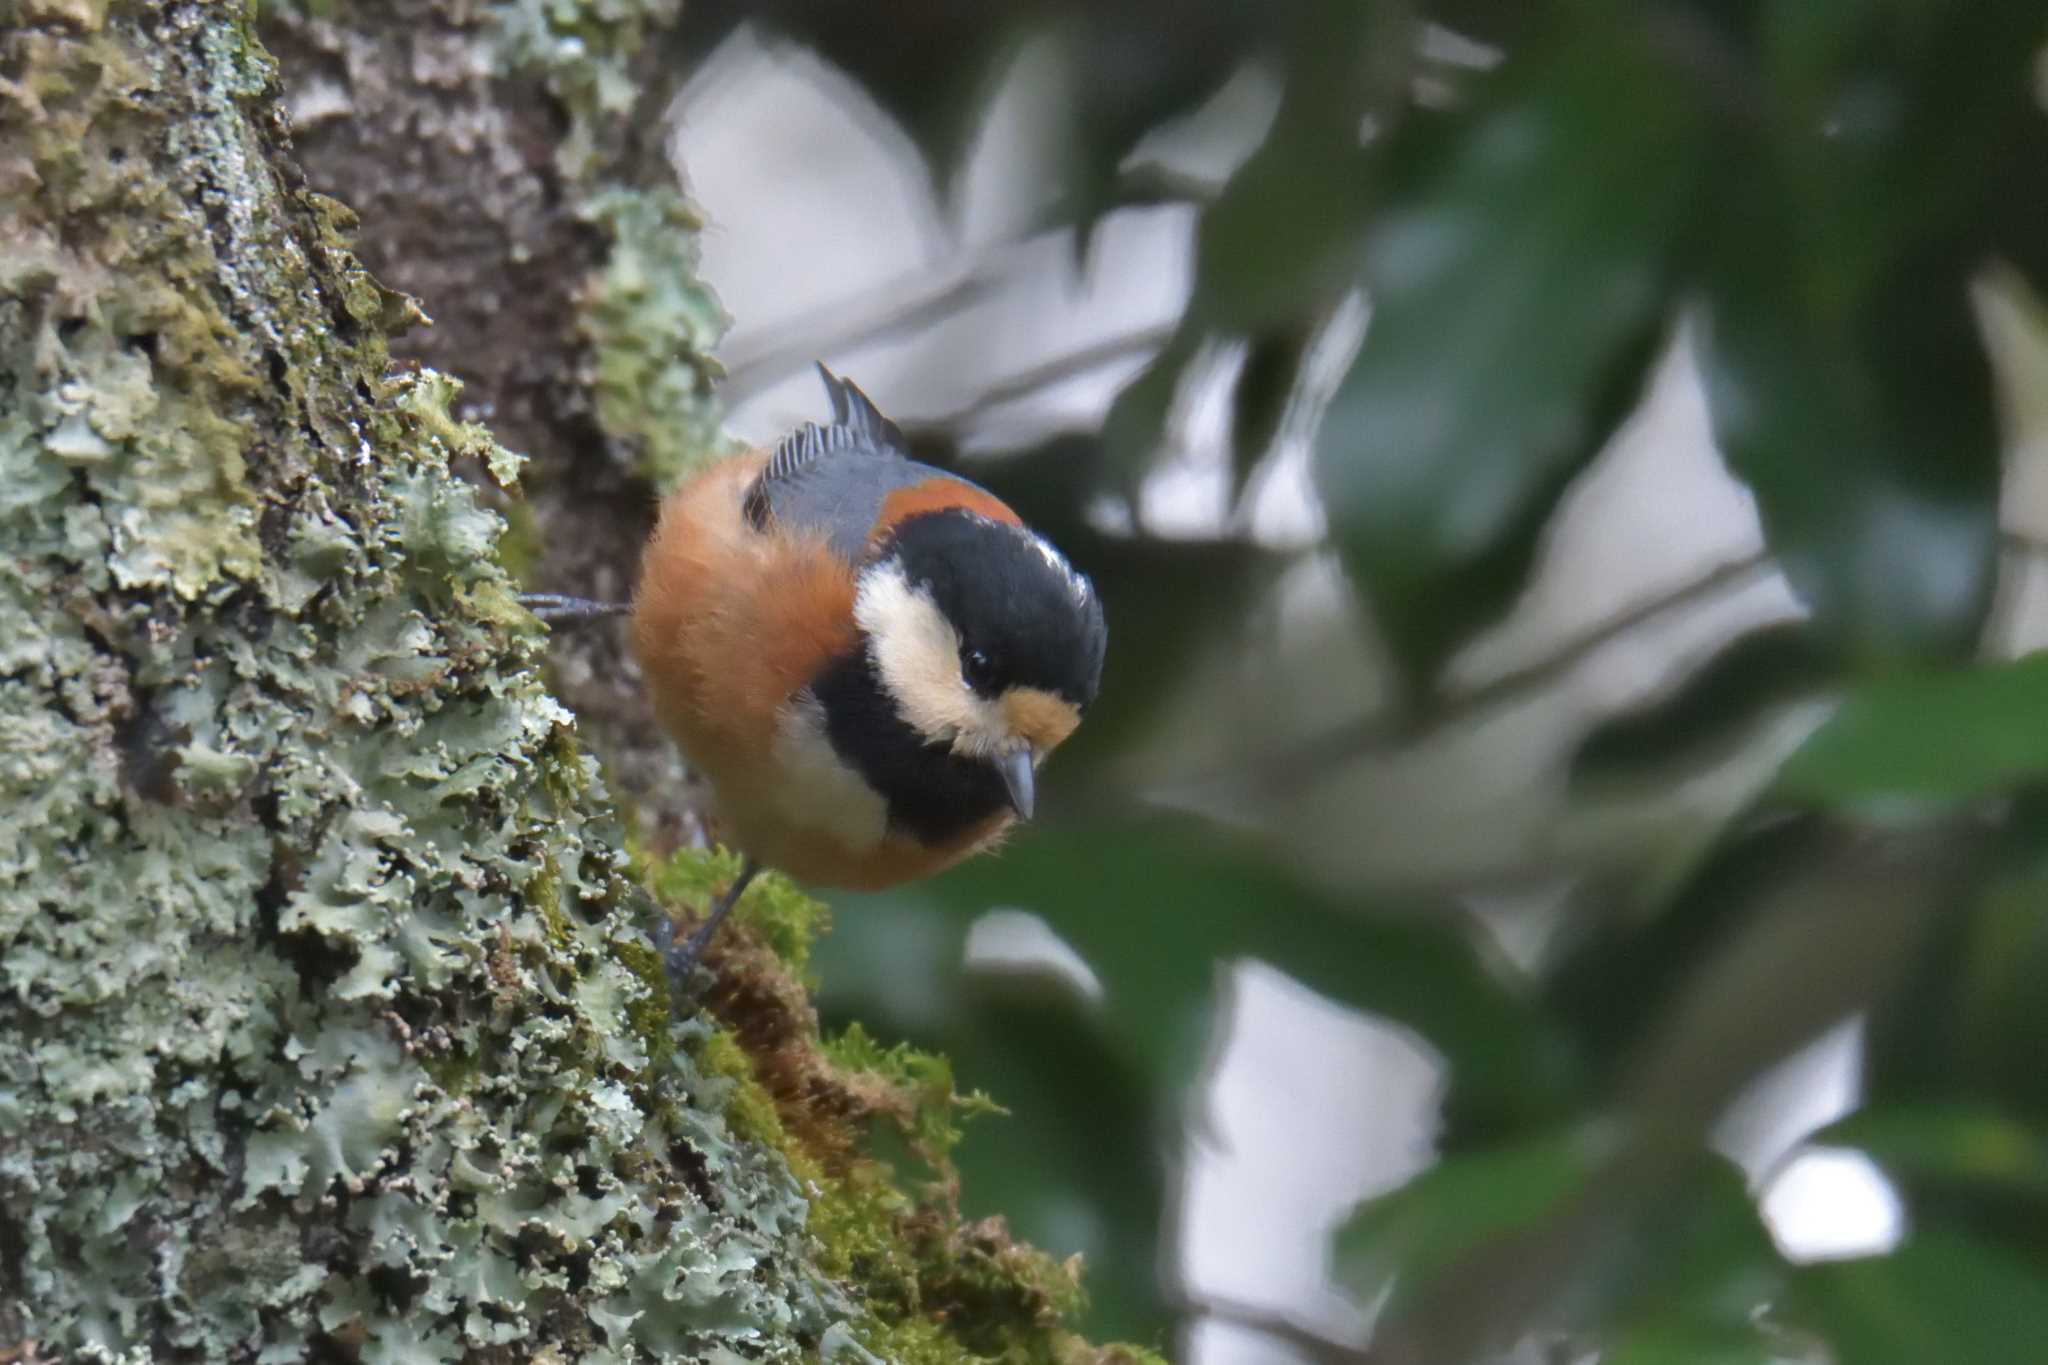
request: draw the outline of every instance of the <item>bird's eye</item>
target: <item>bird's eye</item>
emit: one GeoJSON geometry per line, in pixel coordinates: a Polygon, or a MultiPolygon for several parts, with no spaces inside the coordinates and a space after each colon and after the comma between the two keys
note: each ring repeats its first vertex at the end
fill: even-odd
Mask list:
{"type": "Polygon", "coordinates": [[[995,666],[988,653],[978,647],[963,646],[960,652],[960,664],[962,677],[969,687],[977,691],[988,691],[995,681],[995,666]]]}

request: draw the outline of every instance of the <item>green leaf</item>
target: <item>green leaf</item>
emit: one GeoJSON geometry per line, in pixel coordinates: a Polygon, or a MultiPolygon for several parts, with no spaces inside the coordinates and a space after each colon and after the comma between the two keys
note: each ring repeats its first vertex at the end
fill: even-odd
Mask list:
{"type": "Polygon", "coordinates": [[[1600,1365],[1782,1365],[1788,1358],[1783,1349],[1755,1329],[1703,1326],[1685,1322],[1659,1322],[1630,1329],[1600,1354],[1600,1365]]]}
{"type": "MultiPolygon", "coordinates": [[[[1901,260],[1896,277],[1863,302],[1854,321],[1802,316],[1799,304],[1815,287],[1783,253],[1791,225],[1780,217],[1775,228],[1724,248],[1733,257],[1716,272],[1703,363],[1716,436],[1732,470],[1748,484],[1757,500],[1769,547],[1810,612],[1815,635],[1853,666],[1868,668],[1957,655],[1973,647],[1990,600],[1996,556],[1996,498],[1999,450],[1986,360],[1969,313],[1960,261],[1901,260]]],[[[1754,207],[1751,220],[1773,218],[1771,208],[1754,207]]]]}
{"type": "Polygon", "coordinates": [[[1981,664],[1942,673],[1921,673],[1876,680],[1855,690],[1832,717],[1788,761],[1778,776],[1777,792],[1787,799],[1837,805],[1915,800],[1937,803],[2002,789],[2048,772],[2048,727],[2040,722],[2048,712],[2048,652],[2007,663],[1981,664]]]}
{"type": "Polygon", "coordinates": [[[1086,959],[1102,981],[1111,1028],[1167,1090],[1191,1077],[1207,1042],[1192,1030],[1191,1019],[1205,1017],[1216,965],[1238,956],[1257,957],[1340,1002],[1406,1025],[1445,1056],[1460,1103],[1495,1112],[1540,1114],[1560,1096],[1572,1076],[1574,1061],[1450,906],[1365,900],[1327,893],[1301,881],[1259,846],[1200,820],[1178,817],[1123,819],[1103,816],[1072,828],[1041,824],[1020,834],[998,857],[973,860],[931,884],[931,891],[965,911],[1001,904],[1037,912],[1086,959]]]}
{"type": "Polygon", "coordinates": [[[1071,189],[1062,202],[1075,223],[1077,248],[1084,254],[1095,226],[1116,198],[1118,174],[1125,159],[1145,134],[1191,109],[1220,88],[1236,67],[1267,50],[1280,17],[1266,8],[1223,0],[1127,0],[1118,4],[1069,4],[1053,28],[1071,73],[1073,98],[1067,128],[1071,189]]]}
{"type": "Polygon", "coordinates": [[[1341,137],[1322,131],[1295,132],[1285,125],[1276,129],[1235,174],[1201,220],[1196,242],[1196,281],[1188,315],[1195,324],[1230,334],[1257,333],[1298,321],[1354,287],[1363,262],[1362,230],[1371,208],[1374,158],[1356,143],[1355,124],[1341,137]]]}
{"type": "Polygon", "coordinates": [[[1335,1261],[1343,1280],[1362,1293],[1392,1288],[1375,1337],[1390,1359],[1464,1361],[1535,1331],[1605,1345],[1609,1339],[1720,1341],[1753,1339],[1755,1307],[1778,1293],[1785,1270],[1738,1168],[1723,1158],[1697,1150],[1668,1161],[1646,1160],[1621,1126],[1588,1126],[1452,1156],[1402,1189],[1371,1204],[1340,1234],[1335,1261]]]}
{"type": "Polygon", "coordinates": [[[1365,282],[1373,311],[1364,344],[1324,419],[1316,469],[1336,542],[1397,654],[1417,680],[1426,680],[1473,630],[1497,618],[1517,596],[1555,503],[1637,398],[1669,319],[1669,268],[1699,179],[1703,123],[1686,87],[1650,55],[1636,28],[1589,26],[1571,43],[1510,58],[1485,103],[1450,126],[1403,124],[1388,150],[1385,194],[1367,239],[1365,282]]]}
{"type": "Polygon", "coordinates": [[[1800,623],[1793,623],[1757,630],[1727,645],[1700,667],[1669,698],[1601,723],[1581,744],[1571,760],[1572,780],[1602,782],[1663,779],[1723,756],[1751,734],[1765,713],[1790,703],[1814,698],[1836,676],[1830,660],[1800,623]]]}
{"type": "Polygon", "coordinates": [[[1202,216],[1196,236],[1195,279],[1187,315],[1191,327],[1232,336],[1258,336],[1303,325],[1356,286],[1364,258],[1364,230],[1374,199],[1378,153],[1361,145],[1360,128],[1367,119],[1391,124],[1405,104],[1417,40],[1412,12],[1405,6],[1314,0],[1307,4],[1271,7],[1286,30],[1284,83],[1272,127],[1202,216]]]}
{"type": "Polygon", "coordinates": [[[2048,220],[2048,112],[2033,110],[2002,142],[2009,152],[2010,164],[1993,179],[2006,191],[1995,233],[1994,248],[2020,270],[2036,296],[2048,295],[2048,233],[2041,232],[2041,225],[2048,220]]]}
{"type": "MultiPolygon", "coordinates": [[[[2024,865],[1992,883],[1964,924],[1962,950],[1950,976],[1959,1001],[1954,1008],[1954,1045],[1944,1060],[1941,1078],[1970,1092],[1992,1095],[2038,1124],[2048,1117],[2048,1073],[2040,1064],[2048,1052],[2048,1013],[2040,1008],[2040,985],[2048,977],[2048,829],[2044,829],[2044,798],[2038,789],[2016,804],[2014,841],[2026,846],[2024,865]]],[[[1928,1021],[1900,1017],[1894,1027],[1929,1032],[1928,1021]]]]}
{"type": "Polygon", "coordinates": [[[1990,842],[1973,823],[1937,822],[1912,830],[1875,829],[1814,815],[1757,822],[1706,860],[1678,900],[1639,932],[1607,935],[1555,974],[1557,1006],[1578,1022],[1581,1051],[1606,1062],[1645,1143],[1658,1147],[1700,1141],[1715,1118],[1752,1079],[1844,1017],[1870,1008],[1893,991],[1945,912],[1973,895],[1990,842]]]}
{"type": "Polygon", "coordinates": [[[1818,6],[1781,1],[1756,8],[1760,56],[1773,80],[1752,92],[1753,116],[1730,124],[1727,176],[1706,258],[1708,325],[1700,352],[1717,439],[1732,470],[1753,488],[1768,541],[1826,643],[1851,664],[1867,668],[1962,655],[1975,646],[1994,580],[1999,451],[1990,375],[1968,291],[1991,254],[2017,185],[2038,185],[2042,168],[2017,164],[2011,148],[2041,117],[2030,105],[2030,63],[2043,34],[2038,7],[2010,3],[1818,6]]]}
{"type": "Polygon", "coordinates": [[[1868,1016],[1864,1043],[1866,1103],[1880,1110],[1934,1108],[1948,1106],[1993,1107],[2003,1115],[2039,1124],[2048,1118],[2048,1072],[2040,1063],[2048,1051],[2048,1013],[2040,1009],[2040,983],[2048,978],[2048,794],[2037,784],[2009,804],[2002,846],[1985,861],[1987,876],[1982,892],[1950,910],[1904,987],[1868,1016]]]}
{"type": "Polygon", "coordinates": [[[1242,497],[1254,468],[1274,448],[1301,380],[1302,369],[1319,332],[1312,319],[1262,335],[1251,340],[1236,382],[1232,403],[1231,436],[1231,497],[1234,504],[1242,497]]]}
{"type": "Polygon", "coordinates": [[[2048,1276],[2038,1267],[1950,1229],[1929,1228],[1890,1255],[1809,1267],[1796,1274],[1785,1316],[1822,1334],[1837,1365],[2002,1365],[2039,1359],[2048,1335],[2048,1276]]]}
{"type": "Polygon", "coordinates": [[[1807,1141],[1817,1145],[1852,1147],[1862,1151],[1893,1175],[1918,1176],[2002,1186],[2036,1195],[2048,1192],[2048,1134],[1996,1110],[1956,1105],[1892,1105],[1858,1112],[1813,1134],[1807,1141]]]}
{"type": "Polygon", "coordinates": [[[2040,1005],[2040,984],[2048,964],[2048,881],[2040,864],[2039,833],[2025,826],[2041,817],[2037,793],[2018,801],[2002,855],[1979,858],[1994,870],[1981,894],[1957,899],[1906,983],[1867,1015],[1864,1045],[1865,1108],[1814,1139],[1857,1146],[1884,1167],[1917,1222],[1938,1218],[2037,1256],[2048,1255],[2048,1079],[2041,1064],[2048,1026],[2040,1005]]]}
{"type": "Polygon", "coordinates": [[[1797,256],[1809,286],[1801,302],[1849,306],[1890,277],[1920,243],[1966,240],[1973,265],[1998,227],[2025,220],[2034,226],[2026,235],[2038,241],[2040,217],[2014,218],[2041,205],[2048,164],[2039,160],[2044,123],[2032,69],[2045,35],[2040,8],[2029,0],[1936,0],[1922,4],[1812,5],[1799,0],[1771,0],[1752,9],[1757,54],[1769,82],[1751,91],[1769,146],[1752,148],[1752,168],[1779,167],[1799,217],[1797,235],[1778,243],[1778,255],[1797,256]]]}
{"type": "Polygon", "coordinates": [[[1658,1016],[1717,952],[1751,920],[1754,905],[1794,869],[1812,860],[1826,837],[1817,818],[1776,822],[1727,832],[1665,901],[1646,907],[1585,904],[1562,927],[1543,981],[1546,1013],[1573,1031],[1585,1053],[1618,1068],[1633,1053],[1658,1016]]]}
{"type": "Polygon", "coordinates": [[[1518,1230],[1532,1227],[1578,1191],[1597,1167],[1600,1155],[1581,1132],[1557,1133],[1443,1160],[1392,1192],[1365,1203],[1336,1233],[1332,1266],[1338,1281],[1361,1295],[1375,1294],[1397,1279],[1403,1300],[1424,1292],[1429,1282],[1476,1248],[1518,1230]]]}
{"type": "Polygon", "coordinates": [[[1744,1334],[1751,1327],[1756,1307],[1779,1291],[1787,1267],[1761,1217],[1743,1169],[1717,1154],[1698,1150],[1683,1170],[1651,1199],[1636,1204],[1622,1220],[1603,1257],[1610,1268],[1598,1293],[1580,1296],[1590,1300],[1589,1324],[1618,1320],[1644,1325],[1682,1321],[1703,1335],[1718,1332],[1744,1334]]]}
{"type": "Polygon", "coordinates": [[[765,0],[749,16],[811,46],[861,84],[878,105],[895,119],[925,156],[941,189],[950,185],[968,151],[1005,64],[1032,38],[1049,38],[1069,78],[1060,143],[1072,156],[1059,210],[1079,227],[1082,242],[1113,197],[1119,166],[1146,132],[1191,109],[1221,86],[1236,66],[1266,49],[1280,18],[1262,7],[1225,0],[1152,0],[1114,5],[990,1],[974,4],[922,3],[893,7],[883,16],[867,5],[795,0],[765,0]]]}

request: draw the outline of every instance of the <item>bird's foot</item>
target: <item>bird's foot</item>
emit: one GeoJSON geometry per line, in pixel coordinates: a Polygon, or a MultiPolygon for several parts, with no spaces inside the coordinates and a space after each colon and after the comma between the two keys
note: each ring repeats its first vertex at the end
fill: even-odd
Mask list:
{"type": "Polygon", "coordinates": [[[690,992],[690,982],[702,953],[723,920],[731,911],[762,867],[750,857],[744,863],[741,871],[717,902],[705,920],[684,941],[676,942],[674,922],[666,919],[657,928],[656,947],[661,953],[672,988],[687,997],[690,992]]]}

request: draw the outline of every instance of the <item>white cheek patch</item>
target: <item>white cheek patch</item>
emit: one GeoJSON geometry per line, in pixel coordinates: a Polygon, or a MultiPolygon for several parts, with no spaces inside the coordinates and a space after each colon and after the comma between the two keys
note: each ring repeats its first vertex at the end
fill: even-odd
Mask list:
{"type": "Polygon", "coordinates": [[[999,707],[968,689],[959,673],[959,637],[927,593],[911,586],[899,564],[888,563],[868,569],[860,578],[854,608],[855,620],[867,637],[885,688],[896,702],[906,722],[928,739],[950,743],[956,752],[979,756],[1000,752],[1014,745],[999,707]]]}

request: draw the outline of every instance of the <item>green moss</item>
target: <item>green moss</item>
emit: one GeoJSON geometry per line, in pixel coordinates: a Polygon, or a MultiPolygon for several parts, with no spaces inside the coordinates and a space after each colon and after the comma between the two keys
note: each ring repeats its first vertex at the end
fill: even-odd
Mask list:
{"type": "MultiPolygon", "coordinates": [[[[731,923],[756,936],[794,975],[803,976],[816,939],[830,927],[829,910],[780,873],[766,870],[755,878],[732,911],[731,923]]],[[[685,917],[700,918],[739,875],[743,860],[738,853],[723,848],[707,852],[684,849],[653,865],[648,872],[648,885],[657,898],[685,917]]]]}
{"type": "Polygon", "coordinates": [[[518,499],[508,504],[504,512],[506,528],[499,538],[497,548],[498,562],[508,579],[515,584],[529,584],[540,559],[542,549],[541,530],[531,504],[518,499]]]}
{"type": "Polygon", "coordinates": [[[628,1022],[648,1053],[651,1069],[665,1065],[674,1045],[670,984],[661,955],[646,941],[623,941],[612,944],[614,956],[620,965],[640,983],[641,991],[626,1005],[628,1022]]]}
{"type": "Polygon", "coordinates": [[[698,271],[700,221],[669,176],[654,184],[644,183],[650,167],[625,164],[621,149],[634,141],[632,123],[658,117],[641,86],[644,78],[659,87],[663,62],[643,56],[651,37],[675,24],[681,0],[505,0],[491,10],[498,69],[508,76],[538,78],[566,117],[566,130],[556,147],[556,168],[574,208],[606,241],[603,264],[586,283],[575,327],[588,352],[591,389],[599,425],[623,457],[659,487],[665,488],[728,449],[713,386],[722,373],[712,353],[730,321],[698,271]]]}
{"type": "MultiPolygon", "coordinates": [[[[733,1083],[725,1104],[725,1117],[736,1133],[786,1151],[791,1145],[774,1102],[757,1079],[752,1060],[727,1029],[714,1029],[698,1042],[695,1055],[698,1064],[707,1072],[733,1083]]],[[[800,1185],[808,1184],[802,1172],[796,1172],[800,1185]]]]}
{"type": "Polygon", "coordinates": [[[540,917],[550,944],[556,947],[566,946],[574,936],[571,923],[561,904],[563,891],[562,878],[552,853],[543,854],[540,868],[522,889],[524,897],[540,917]]]}
{"type": "MultiPolygon", "coordinates": [[[[1069,1327],[1084,1306],[1078,1261],[1061,1262],[1010,1240],[998,1219],[967,1225],[958,1217],[952,1152],[966,1119],[1003,1113],[986,1095],[959,1095],[946,1059],[902,1044],[885,1045],[857,1026],[823,1041],[798,976],[827,921],[823,908],[778,878],[766,876],[742,900],[713,950],[718,979],[702,1003],[717,1022],[691,1044],[693,1062],[731,1088],[719,1097],[733,1130],[779,1151],[808,1199],[806,1224],[821,1271],[843,1285],[861,1310],[851,1334],[867,1352],[907,1365],[1080,1365],[1084,1362],[1154,1362],[1142,1353],[1092,1348],[1069,1327]],[[883,1152],[907,1147],[914,1161],[891,1160],[883,1152]]],[[[737,855],[683,852],[648,867],[648,880],[665,911],[694,916],[740,869],[737,855]]]]}
{"type": "Polygon", "coordinates": [[[975,1117],[1007,1115],[1007,1111],[980,1090],[961,1095],[956,1090],[951,1064],[945,1057],[917,1049],[904,1042],[884,1047],[855,1022],[839,1035],[821,1041],[821,1052],[835,1068],[850,1075],[863,1076],[900,1094],[908,1100],[907,1118],[901,1124],[918,1155],[936,1170],[948,1171],[951,1154],[963,1135],[960,1124],[975,1117]]]}
{"type": "Polygon", "coordinates": [[[484,1058],[461,1050],[423,1060],[423,1068],[436,1086],[450,1098],[460,1098],[469,1093],[485,1071],[484,1058]]]}

